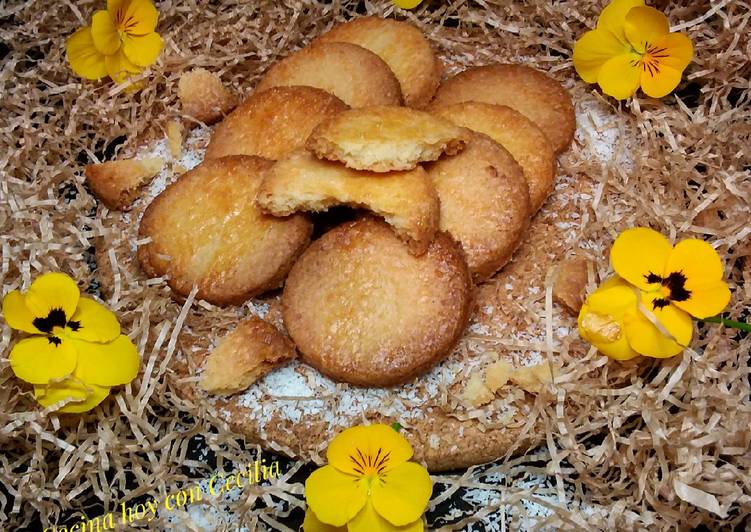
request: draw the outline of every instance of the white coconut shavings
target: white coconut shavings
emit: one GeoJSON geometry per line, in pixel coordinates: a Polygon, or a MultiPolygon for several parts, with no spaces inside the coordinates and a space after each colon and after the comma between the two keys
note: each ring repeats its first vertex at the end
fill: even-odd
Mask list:
{"type": "Polygon", "coordinates": [[[630,156],[625,135],[617,119],[608,109],[604,103],[594,100],[587,100],[576,103],[576,119],[577,125],[575,137],[584,148],[583,155],[593,156],[604,165],[615,163],[630,169],[633,165],[633,161],[630,156]],[[622,144],[624,149],[617,150],[619,144],[622,144]]]}

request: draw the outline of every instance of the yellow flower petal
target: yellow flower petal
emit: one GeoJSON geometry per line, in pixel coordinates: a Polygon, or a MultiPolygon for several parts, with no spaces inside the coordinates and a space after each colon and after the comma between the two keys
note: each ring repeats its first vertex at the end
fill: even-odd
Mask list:
{"type": "Polygon", "coordinates": [[[137,349],[131,340],[126,335],[121,335],[110,343],[99,343],[70,339],[74,343],[78,356],[74,374],[83,381],[103,386],[115,386],[131,382],[137,374],[140,364],[140,359],[137,349]]]}
{"type": "Polygon", "coordinates": [[[410,459],[413,453],[412,447],[406,439],[391,427],[383,424],[374,424],[370,425],[352,427],[343,431],[332,440],[327,451],[328,463],[343,472],[353,475],[361,475],[365,473],[363,465],[368,466],[368,456],[371,464],[378,462],[383,466],[382,471],[386,471],[410,459]],[[383,456],[387,456],[386,460],[382,461],[383,456]]]}
{"type": "Polygon", "coordinates": [[[72,374],[76,366],[77,354],[73,343],[63,337],[57,338],[49,338],[45,336],[38,336],[21,340],[13,347],[9,356],[10,365],[17,377],[27,382],[35,384],[44,384],[53,379],[60,379],[72,374]]]}
{"type": "Polygon", "coordinates": [[[671,33],[658,38],[651,46],[655,50],[652,54],[666,57],[659,57],[660,63],[681,72],[686,68],[693,58],[693,46],[691,40],[685,35],[681,33],[671,33]]]}
{"type": "Polygon", "coordinates": [[[661,98],[672,92],[679,84],[683,73],[665,65],[660,65],[658,70],[644,68],[642,71],[640,84],[642,89],[645,94],[653,98],[661,98]]]}
{"type": "Polygon", "coordinates": [[[374,481],[371,488],[371,497],[374,508],[381,516],[396,526],[403,526],[413,522],[420,518],[425,511],[432,492],[432,481],[426,469],[422,466],[413,462],[407,462],[401,464],[380,476],[380,481],[374,481]]]}
{"type": "Polygon", "coordinates": [[[13,329],[35,334],[41,334],[43,333],[34,326],[33,321],[35,317],[28,308],[25,303],[25,298],[17,289],[8,293],[3,299],[2,310],[3,316],[7,324],[13,329]]]}
{"type": "Polygon", "coordinates": [[[33,282],[25,296],[25,303],[30,312],[37,318],[48,318],[50,311],[61,309],[64,313],[67,321],[74,313],[79,300],[80,292],[74,280],[64,274],[55,272],[41,275],[33,282]]]}
{"type": "Polygon", "coordinates": [[[653,43],[659,38],[669,33],[669,23],[667,18],[664,14],[652,7],[644,6],[637,6],[628,11],[625,18],[624,29],[626,37],[633,47],[640,53],[644,53],[648,46],[653,43]]]}
{"type": "Polygon", "coordinates": [[[155,62],[161,51],[163,45],[161,37],[157,33],[153,32],[143,36],[133,36],[125,35],[123,41],[123,50],[127,58],[135,65],[144,67],[150,65],[155,62]]]}
{"type": "Polygon", "coordinates": [[[92,37],[90,27],[85,27],[78,30],[67,39],[66,44],[66,52],[69,63],[72,69],[77,75],[86,79],[95,80],[99,79],[107,75],[107,72],[104,61],[105,56],[98,51],[95,46],[92,37]]]}
{"type": "Polygon", "coordinates": [[[597,30],[587,31],[576,43],[573,52],[573,61],[576,71],[583,80],[588,83],[594,83],[597,81],[599,72],[605,62],[617,55],[627,52],[630,48],[620,41],[610,32],[597,30]]]}
{"type": "Polygon", "coordinates": [[[614,0],[607,5],[601,13],[597,23],[597,29],[611,33],[614,38],[625,44],[627,41],[624,29],[626,16],[630,10],[636,7],[645,5],[643,0],[614,0]]]}
{"type": "Polygon", "coordinates": [[[305,482],[305,495],[309,507],[321,522],[335,526],[342,526],[353,518],[364,506],[368,497],[368,491],[367,482],[361,480],[357,477],[343,473],[331,465],[326,465],[313,472],[305,482]]]}
{"type": "Polygon", "coordinates": [[[660,233],[649,228],[639,227],[623,231],[616,239],[611,249],[610,256],[611,264],[618,275],[630,283],[645,291],[655,290],[660,287],[660,283],[648,283],[646,277],[650,272],[659,276],[663,272],[672,248],[669,241],[660,233]]]}
{"type": "Polygon", "coordinates": [[[57,412],[66,413],[79,413],[91,410],[102,402],[109,394],[110,388],[81,383],[71,379],[59,384],[41,385],[35,385],[34,388],[35,397],[38,403],[45,407],[48,407],[54,404],[72,397],[77,400],[69,403],[57,410],[57,412]]]}
{"type": "Polygon", "coordinates": [[[653,301],[662,295],[658,292],[641,292],[642,304],[657,320],[661,325],[673,338],[667,336],[645,316],[641,310],[637,310],[624,316],[624,325],[629,344],[634,350],[643,355],[658,358],[670,357],[680,353],[690,344],[693,332],[693,324],[689,315],[671,304],[661,308],[654,308],[653,301]]]}
{"type": "Polygon", "coordinates": [[[688,299],[684,301],[673,301],[675,305],[698,318],[705,318],[721,313],[729,302],[731,295],[727,284],[723,281],[724,271],[722,261],[718,253],[706,242],[696,239],[688,239],[680,242],[674,247],[668,258],[664,272],[664,277],[674,272],[680,272],[686,279],[684,287],[689,293],[688,299]]]}
{"type": "Polygon", "coordinates": [[[155,31],[158,20],[158,12],[153,3],[149,0],[130,0],[132,1],[122,3],[115,11],[111,11],[113,18],[118,29],[132,36],[141,36],[146,35],[155,31]]]}
{"type": "Polygon", "coordinates": [[[69,320],[65,333],[69,337],[90,342],[110,342],[118,337],[121,331],[117,318],[111,311],[99,303],[92,299],[87,297],[81,297],[75,312],[69,320]]]}
{"type": "Polygon", "coordinates": [[[628,342],[623,321],[625,314],[636,311],[637,298],[632,286],[622,279],[616,276],[606,281],[594,292],[588,297],[579,313],[578,324],[581,337],[596,347],[602,353],[611,358],[618,360],[627,360],[635,357],[639,354],[631,348],[628,342]]]}
{"type": "Polygon", "coordinates": [[[394,0],[393,3],[398,7],[405,9],[412,9],[419,5],[423,0],[394,0]]]}
{"type": "Polygon", "coordinates": [[[640,82],[641,68],[639,67],[640,55],[635,53],[625,53],[611,58],[602,65],[598,75],[597,82],[604,93],[620,100],[625,99],[633,95],[639,87],[640,82]]]}
{"type": "Polygon", "coordinates": [[[320,521],[312,510],[309,507],[306,511],[303,526],[303,532],[346,532],[347,528],[346,526],[336,527],[337,526],[328,525],[320,521]]]}
{"type": "Polygon", "coordinates": [[[422,532],[424,528],[423,518],[420,518],[413,522],[403,526],[395,526],[379,515],[375,509],[372,500],[369,499],[366,505],[348,525],[348,532],[422,532]]]}
{"type": "Polygon", "coordinates": [[[108,11],[100,10],[95,12],[92,17],[91,32],[92,39],[96,48],[101,54],[108,55],[114,54],[121,47],[121,41],[119,33],[108,11]]]}
{"type": "Polygon", "coordinates": [[[109,76],[117,83],[122,83],[132,76],[140,73],[141,69],[128,60],[123,51],[122,46],[115,55],[105,56],[105,63],[109,76]]]}

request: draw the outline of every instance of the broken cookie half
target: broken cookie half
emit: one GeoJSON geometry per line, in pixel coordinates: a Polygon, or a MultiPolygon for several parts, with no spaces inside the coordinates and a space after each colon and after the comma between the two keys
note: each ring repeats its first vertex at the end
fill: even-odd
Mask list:
{"type": "Polygon", "coordinates": [[[383,173],[353,170],[338,163],[320,160],[305,150],[297,150],[271,167],[264,176],[256,201],[262,210],[275,216],[286,216],[298,211],[321,212],[338,205],[365,208],[382,217],[390,224],[400,238],[406,241],[412,253],[418,255],[425,253],[434,237],[439,225],[440,205],[434,185],[426,172],[420,166],[410,171],[383,173]]]}
{"type": "Polygon", "coordinates": [[[200,381],[200,387],[210,393],[228,395],[242,391],[273,370],[295,358],[296,352],[293,343],[275,327],[262,319],[254,316],[239,323],[235,329],[222,338],[217,346],[206,359],[204,372],[200,381]]]}

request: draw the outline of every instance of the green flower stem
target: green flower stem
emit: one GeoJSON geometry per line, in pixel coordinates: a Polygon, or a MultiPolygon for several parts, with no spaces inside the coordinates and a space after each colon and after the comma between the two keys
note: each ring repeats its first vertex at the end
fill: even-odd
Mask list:
{"type": "Polygon", "coordinates": [[[747,332],[751,332],[751,324],[743,322],[736,321],[723,318],[720,316],[708,317],[710,318],[699,319],[698,321],[711,323],[715,323],[722,324],[729,327],[742,330],[747,332]]]}

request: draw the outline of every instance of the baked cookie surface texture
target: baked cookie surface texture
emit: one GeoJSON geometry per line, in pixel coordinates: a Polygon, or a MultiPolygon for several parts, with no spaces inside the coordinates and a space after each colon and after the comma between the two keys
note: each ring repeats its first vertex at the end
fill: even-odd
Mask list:
{"type": "Polygon", "coordinates": [[[306,144],[308,148],[321,158],[343,162],[349,168],[382,172],[413,169],[420,162],[437,160],[442,154],[452,155],[462,150],[468,132],[446,119],[406,107],[382,106],[348,110],[323,122],[313,131],[306,144]]]}
{"type": "Polygon", "coordinates": [[[385,61],[394,73],[399,81],[406,105],[413,107],[423,107],[429,102],[438,87],[443,70],[443,66],[432,49],[429,42],[418,28],[406,22],[374,17],[364,17],[346,23],[340,24],[318,38],[315,42],[347,42],[361,46],[375,53],[385,61]]]}
{"type": "Polygon", "coordinates": [[[348,108],[339,98],[323,90],[304,86],[293,86],[289,87],[275,87],[268,90],[253,93],[215,128],[205,155],[205,160],[230,155],[254,155],[273,160],[280,159],[298,147],[303,146],[311,132],[320,122],[348,108]]]}
{"type": "Polygon", "coordinates": [[[321,212],[338,205],[365,208],[383,217],[408,244],[412,253],[421,254],[426,251],[438,228],[440,210],[438,198],[434,185],[422,167],[402,172],[379,173],[349,169],[338,163],[320,160],[306,150],[298,150],[286,158],[276,163],[265,175],[258,194],[257,203],[264,211],[277,216],[285,216],[298,211],[321,212]]]}
{"type": "Polygon", "coordinates": [[[262,91],[272,87],[300,85],[315,87],[326,91],[336,96],[351,107],[360,107],[376,105],[401,105],[402,97],[399,83],[394,74],[385,62],[373,52],[354,44],[334,42],[312,45],[295,52],[272,66],[266,73],[255,90],[262,91]]]}
{"type": "Polygon", "coordinates": [[[448,354],[461,335],[468,321],[471,303],[471,280],[461,249],[447,234],[439,233],[426,253],[419,257],[412,256],[387,224],[370,217],[341,225],[325,234],[311,245],[295,264],[286,283],[282,297],[284,324],[298,348],[304,361],[334,379],[364,386],[386,386],[405,382],[426,371],[448,354]]]}
{"type": "Polygon", "coordinates": [[[510,107],[476,102],[465,102],[446,106],[440,106],[432,109],[437,115],[452,121],[456,124],[487,135],[507,150],[521,167],[528,185],[532,214],[538,211],[553,189],[555,173],[555,154],[545,134],[532,121],[510,107]]]}
{"type": "Polygon", "coordinates": [[[138,261],[149,276],[168,276],[168,282],[174,293],[186,297],[195,285],[198,289],[196,296],[218,305],[238,304],[253,296],[280,285],[295,259],[308,243],[313,225],[304,214],[279,219],[262,213],[255,205],[255,198],[263,173],[274,163],[261,158],[249,156],[231,156],[205,162],[181,176],[154,199],[145,212],[139,226],[139,238],[150,240],[138,248],[138,261]]]}
{"type": "Polygon", "coordinates": [[[453,157],[446,157],[424,166],[436,186],[441,206],[440,228],[453,236],[462,246],[466,254],[469,267],[476,282],[481,282],[493,275],[507,263],[520,243],[529,224],[531,214],[528,188],[521,169],[507,150],[485,135],[475,133],[462,153],[453,157]]]}
{"type": "Polygon", "coordinates": [[[475,101],[508,106],[518,111],[534,122],[548,138],[556,154],[564,151],[572,141],[575,128],[575,116],[571,96],[557,81],[543,73],[527,66],[512,64],[498,64],[470,68],[443,82],[437,91],[433,104],[444,105],[469,101],[475,101]]]}

